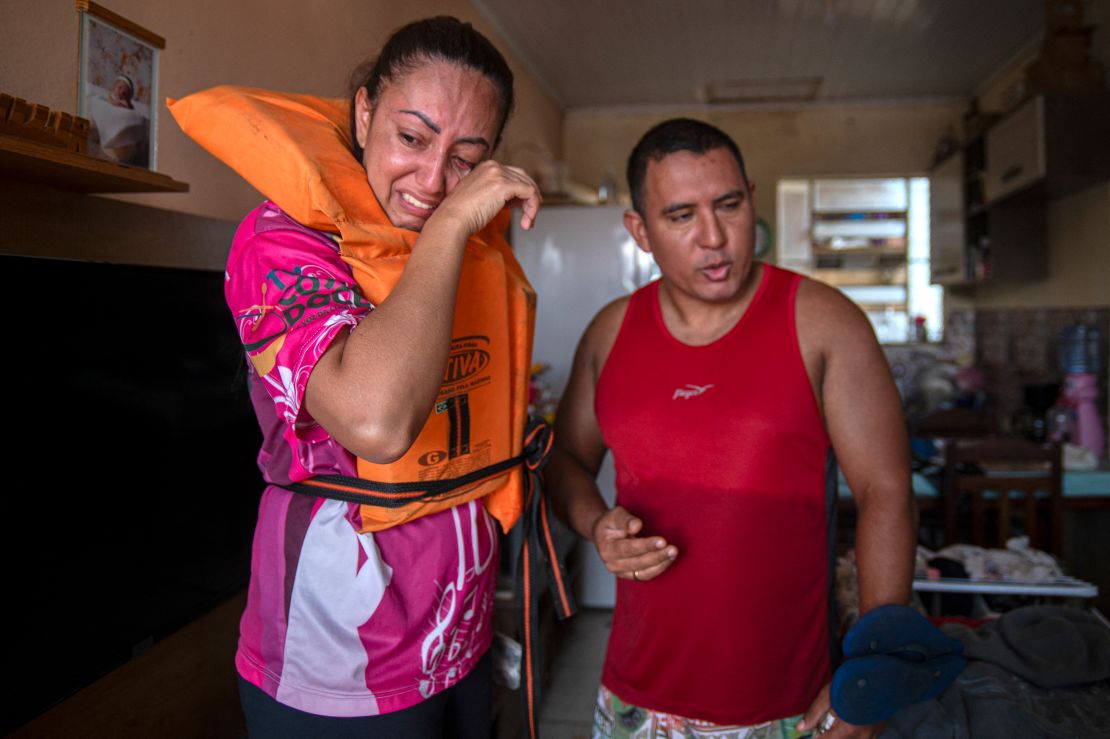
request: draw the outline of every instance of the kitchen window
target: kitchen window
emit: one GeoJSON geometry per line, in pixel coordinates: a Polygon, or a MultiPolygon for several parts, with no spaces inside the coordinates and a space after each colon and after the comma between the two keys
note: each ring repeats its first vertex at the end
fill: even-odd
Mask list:
{"type": "Polygon", "coordinates": [[[824,177],[779,180],[777,189],[778,263],[782,266],[811,276],[839,289],[864,310],[882,344],[941,339],[943,289],[929,284],[929,183],[926,177],[886,177],[880,178],[824,177]]]}

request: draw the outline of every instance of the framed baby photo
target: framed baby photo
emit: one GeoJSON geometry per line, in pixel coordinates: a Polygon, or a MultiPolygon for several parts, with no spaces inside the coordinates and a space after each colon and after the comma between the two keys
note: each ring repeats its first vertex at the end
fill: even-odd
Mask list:
{"type": "Polygon", "coordinates": [[[80,17],[78,96],[78,114],[91,122],[87,152],[93,156],[150,170],[156,170],[157,146],[159,53],[165,46],[165,39],[90,0],[77,0],[76,5],[80,17]]]}

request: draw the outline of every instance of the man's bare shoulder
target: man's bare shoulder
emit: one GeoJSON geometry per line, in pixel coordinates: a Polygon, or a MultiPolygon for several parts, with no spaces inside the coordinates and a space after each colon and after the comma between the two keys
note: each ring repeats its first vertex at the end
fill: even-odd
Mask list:
{"type": "Polygon", "coordinates": [[[592,320],[587,330],[587,334],[601,337],[610,336],[614,338],[620,328],[630,300],[631,295],[626,295],[613,300],[601,309],[592,320]]]}
{"type": "Polygon", "coordinates": [[[819,281],[803,277],[799,285],[795,305],[799,338],[805,343],[813,343],[828,349],[843,346],[845,342],[853,343],[858,342],[875,343],[872,327],[863,311],[840,291],[819,281]]]}
{"type": "Polygon", "coordinates": [[[587,327],[582,337],[579,351],[594,371],[595,379],[599,374],[610,352],[620,330],[631,296],[626,295],[614,300],[602,308],[595,316],[587,327]]]}

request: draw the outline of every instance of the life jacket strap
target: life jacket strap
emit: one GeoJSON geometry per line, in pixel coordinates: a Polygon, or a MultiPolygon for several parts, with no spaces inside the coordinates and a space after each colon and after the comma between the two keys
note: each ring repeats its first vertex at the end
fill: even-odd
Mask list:
{"type": "Polygon", "coordinates": [[[454,478],[445,478],[426,481],[389,483],[342,475],[321,475],[280,486],[291,491],[348,502],[387,508],[400,508],[413,502],[444,499],[463,494],[470,485],[505,472],[522,463],[527,462],[528,450],[523,453],[454,478]]]}
{"type": "Polygon", "coordinates": [[[539,605],[544,589],[551,591],[557,618],[562,621],[575,613],[575,604],[569,588],[566,570],[557,551],[552,533],[554,520],[543,494],[542,471],[553,445],[553,431],[544,420],[532,417],[526,427],[523,453],[455,478],[418,482],[387,483],[340,475],[323,475],[280,486],[294,492],[352,503],[394,508],[416,501],[447,498],[465,493],[466,487],[524,464],[524,511],[519,525],[523,527],[521,549],[516,572],[516,597],[519,637],[523,647],[524,669],[521,695],[526,735],[530,739],[536,739],[540,698],[541,672],[537,641],[539,634],[539,605]]]}
{"type": "Polygon", "coordinates": [[[523,533],[520,556],[516,570],[516,596],[519,636],[523,649],[524,669],[521,695],[526,738],[537,739],[541,680],[541,662],[537,641],[539,637],[539,605],[543,590],[542,583],[551,594],[557,617],[560,621],[573,615],[576,607],[568,585],[568,577],[552,537],[553,519],[542,490],[542,469],[548,459],[553,441],[552,429],[541,419],[531,418],[526,430],[525,443],[525,505],[522,519],[523,533]]]}

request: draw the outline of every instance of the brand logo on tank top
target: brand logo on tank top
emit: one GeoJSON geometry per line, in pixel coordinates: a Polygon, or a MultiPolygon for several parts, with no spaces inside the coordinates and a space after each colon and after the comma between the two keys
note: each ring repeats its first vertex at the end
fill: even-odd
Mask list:
{"type": "Polygon", "coordinates": [[[672,399],[688,399],[699,396],[715,386],[713,384],[701,385],[688,384],[682,388],[677,388],[674,392],[672,399]]]}

